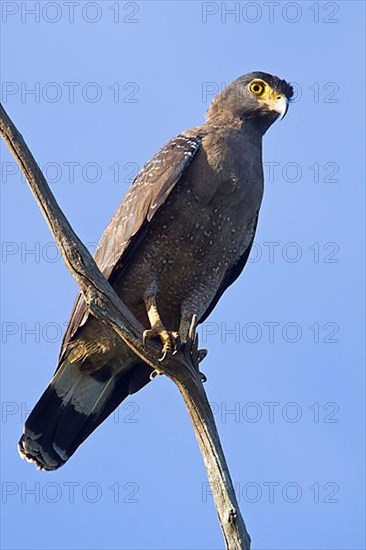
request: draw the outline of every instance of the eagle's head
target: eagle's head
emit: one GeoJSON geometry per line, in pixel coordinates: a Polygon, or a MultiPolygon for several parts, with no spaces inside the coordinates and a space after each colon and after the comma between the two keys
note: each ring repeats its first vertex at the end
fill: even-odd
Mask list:
{"type": "Polygon", "coordinates": [[[263,134],[268,128],[278,117],[283,118],[287,111],[289,102],[293,95],[293,89],[291,85],[284,80],[267,73],[257,71],[246,74],[240,77],[226,87],[224,91],[215,97],[207,113],[207,119],[221,123],[236,121],[252,121],[263,134]]]}

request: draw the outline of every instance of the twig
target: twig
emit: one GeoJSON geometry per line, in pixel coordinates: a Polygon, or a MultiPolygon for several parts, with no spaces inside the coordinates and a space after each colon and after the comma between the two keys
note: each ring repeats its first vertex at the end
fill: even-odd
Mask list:
{"type": "Polygon", "coordinates": [[[144,329],[123,303],[100,271],[90,253],[74,232],[67,219],[61,210],[33,156],[22,137],[0,104],[0,133],[25,176],[61,252],[67,267],[78,284],[90,311],[93,315],[109,325],[138,356],[155,370],[169,377],[178,387],[184,399],[195,433],[206,468],[227,550],[250,550],[250,540],[237,501],[229,471],[221,445],[211,408],[204,389],[197,364],[202,357],[198,350],[198,340],[196,334],[196,319],[192,320],[189,340],[183,351],[167,356],[163,362],[159,362],[160,348],[155,344],[149,342],[148,348],[143,345],[141,336],[144,329]]]}

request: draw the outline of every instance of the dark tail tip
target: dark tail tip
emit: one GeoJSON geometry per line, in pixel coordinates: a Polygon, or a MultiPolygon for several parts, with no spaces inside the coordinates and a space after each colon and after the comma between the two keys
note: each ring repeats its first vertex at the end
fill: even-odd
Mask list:
{"type": "Polygon", "coordinates": [[[30,462],[34,463],[39,470],[55,470],[64,464],[69,458],[65,452],[54,444],[54,438],[57,427],[65,408],[61,399],[50,385],[45,391],[28,418],[25,424],[24,432],[18,444],[18,449],[21,457],[30,462]]]}
{"type": "Polygon", "coordinates": [[[142,365],[137,368],[122,370],[116,375],[111,374],[109,368],[103,369],[94,373],[82,372],[77,365],[65,361],[58,371],[32,411],[25,423],[24,432],[18,444],[20,455],[29,462],[33,462],[40,470],[55,470],[62,466],[73,454],[82,442],[109,416],[127,395],[141,388],[149,381],[150,367],[142,365]]]}
{"type": "Polygon", "coordinates": [[[37,441],[36,435],[27,430],[22,436],[18,444],[18,449],[21,457],[30,462],[35,464],[38,470],[52,471],[57,469],[63,465],[67,461],[68,457],[64,453],[62,459],[60,454],[56,453],[54,449],[49,452],[45,451],[43,447],[37,441]]]}

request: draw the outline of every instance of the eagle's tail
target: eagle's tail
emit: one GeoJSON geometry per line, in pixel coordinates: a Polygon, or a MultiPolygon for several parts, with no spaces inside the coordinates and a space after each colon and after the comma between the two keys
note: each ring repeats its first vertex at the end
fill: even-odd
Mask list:
{"type": "MultiPolygon", "coordinates": [[[[134,377],[133,367],[114,374],[108,366],[92,373],[80,369],[80,365],[70,362],[66,359],[59,367],[49,385],[39,400],[25,423],[24,432],[19,442],[19,450],[22,457],[36,464],[39,469],[54,470],[63,465],[75,451],[78,447],[115,408],[135,389],[130,387],[134,377]]],[[[134,367],[140,372],[144,365],[134,367]]]]}

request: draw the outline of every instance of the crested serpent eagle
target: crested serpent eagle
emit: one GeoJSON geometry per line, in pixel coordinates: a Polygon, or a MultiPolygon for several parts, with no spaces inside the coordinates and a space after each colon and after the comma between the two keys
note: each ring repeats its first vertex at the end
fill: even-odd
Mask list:
{"type": "MultiPolygon", "coordinates": [[[[199,324],[205,320],[227,288],[236,280],[246,264],[254,238],[263,191],[262,136],[276,119],[285,115],[293,90],[286,81],[262,72],[253,72],[238,78],[214,99],[207,112],[206,123],[183,132],[169,141],[139,172],[102,236],[95,255],[98,266],[123,301],[145,328],[144,338],[160,337],[163,355],[171,352],[178,335],[182,343],[186,339],[192,315],[196,313],[199,324]]],[[[28,417],[19,444],[20,454],[43,470],[55,470],[64,464],[87,437],[127,396],[139,390],[149,382],[151,370],[106,324],[95,318],[88,311],[83,298],[79,293],[62,344],[57,369],[47,388],[28,417]]]]}

